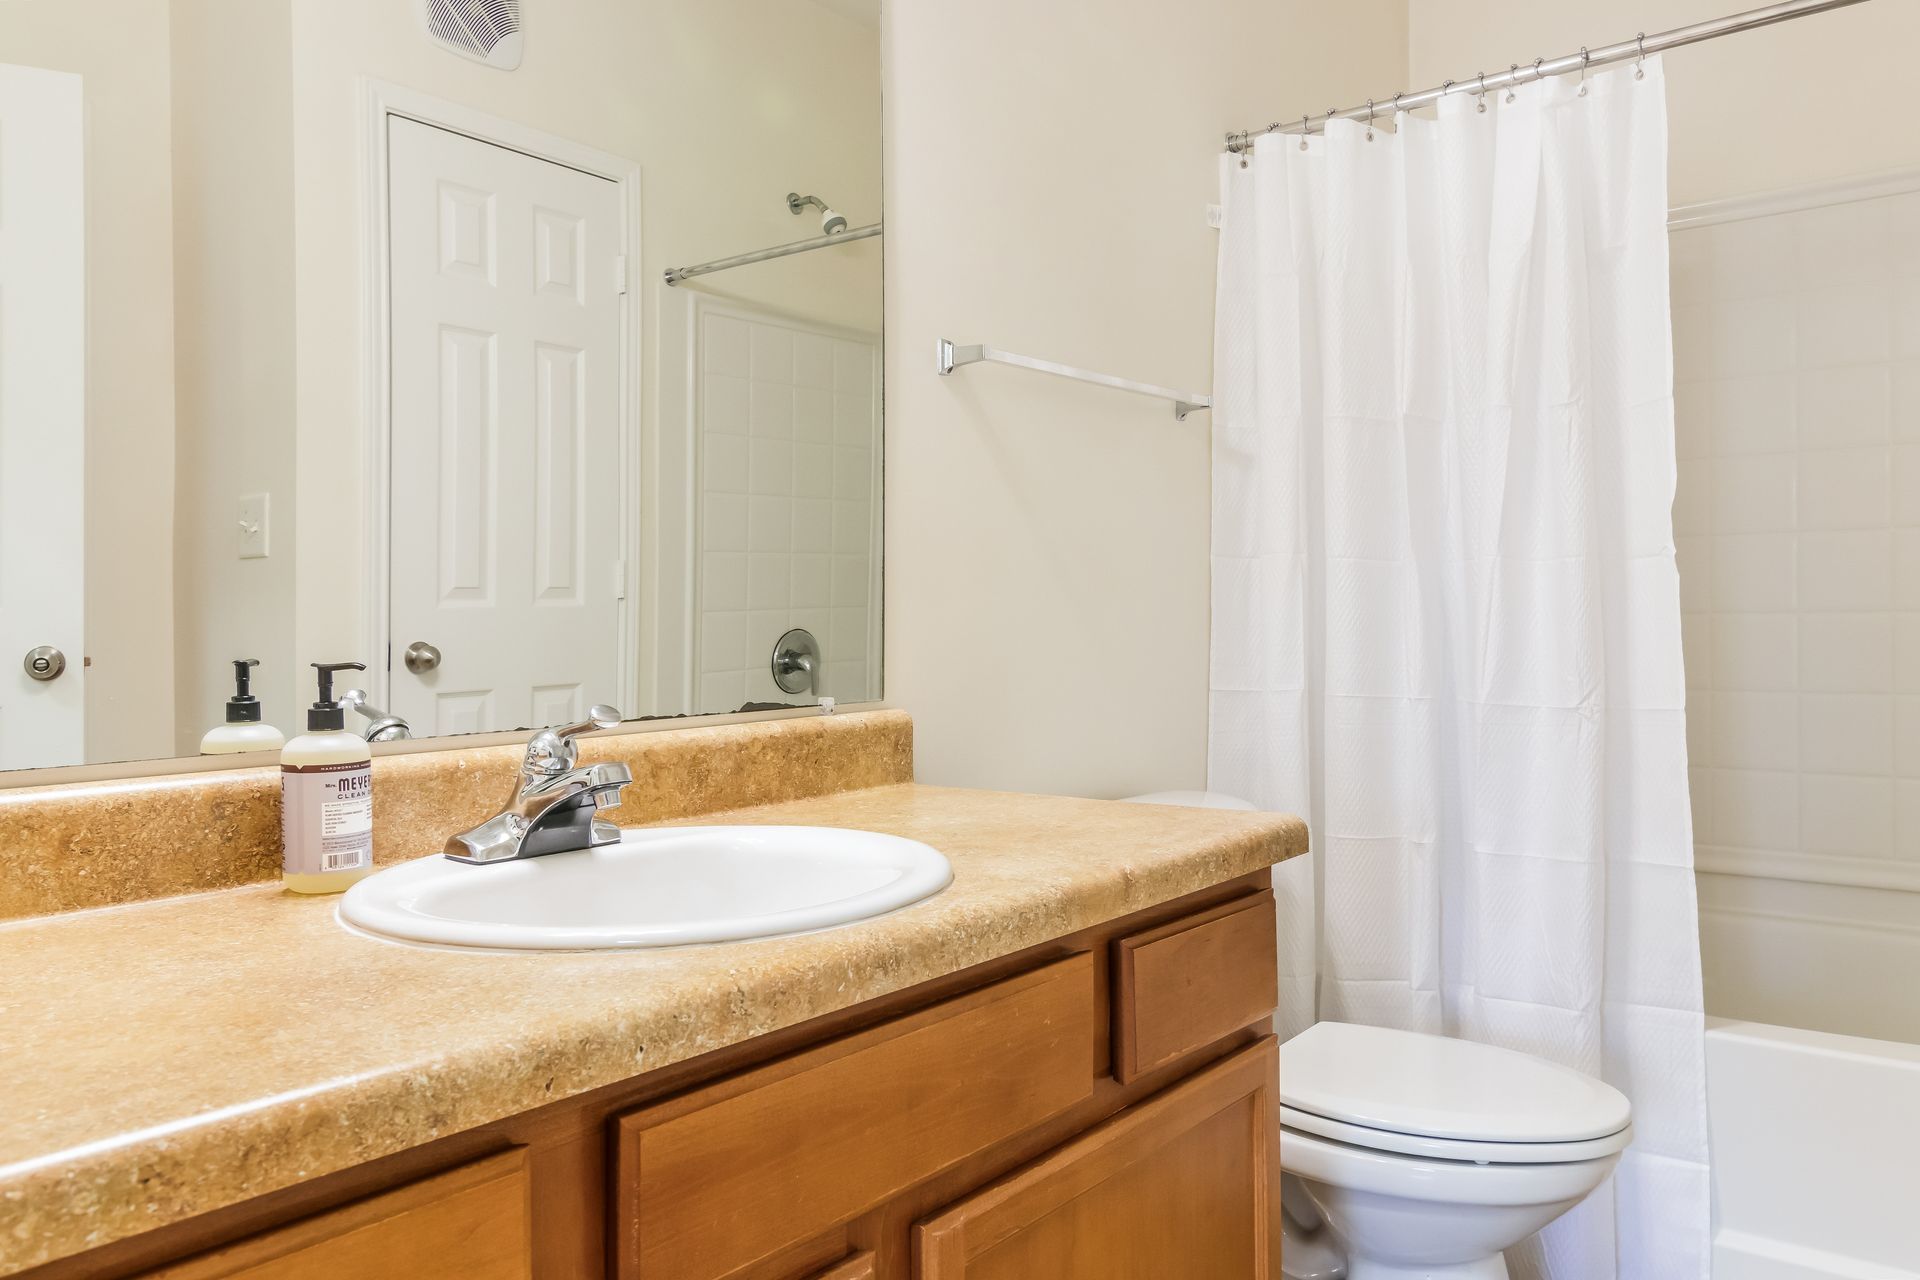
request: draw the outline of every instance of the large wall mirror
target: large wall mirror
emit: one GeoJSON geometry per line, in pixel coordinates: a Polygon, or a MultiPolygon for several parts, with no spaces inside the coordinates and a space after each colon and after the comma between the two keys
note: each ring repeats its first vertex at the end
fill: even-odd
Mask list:
{"type": "Polygon", "coordinates": [[[636,718],[880,697],[881,243],[879,0],[0,0],[0,769],[192,756],[225,714],[242,661],[266,723],[298,733],[318,662],[362,661],[354,727],[383,739],[498,731],[574,720],[597,702],[636,718]]]}

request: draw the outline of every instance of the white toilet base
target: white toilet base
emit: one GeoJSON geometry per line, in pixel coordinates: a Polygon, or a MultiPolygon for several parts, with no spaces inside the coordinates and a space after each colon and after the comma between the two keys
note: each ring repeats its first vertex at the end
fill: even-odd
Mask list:
{"type": "Polygon", "coordinates": [[[1509,1273],[1500,1255],[1480,1261],[1455,1264],[1433,1264],[1409,1265],[1372,1261],[1350,1253],[1348,1260],[1348,1280],[1509,1280],[1509,1273]]]}
{"type": "Polygon", "coordinates": [[[1347,1253],[1348,1280],[1510,1280],[1502,1252],[1529,1237],[1573,1207],[1607,1178],[1620,1158],[1617,1149],[1591,1160],[1537,1164],[1487,1164],[1422,1158],[1350,1146],[1282,1126],[1282,1156],[1292,1189],[1303,1192],[1347,1253]]]}

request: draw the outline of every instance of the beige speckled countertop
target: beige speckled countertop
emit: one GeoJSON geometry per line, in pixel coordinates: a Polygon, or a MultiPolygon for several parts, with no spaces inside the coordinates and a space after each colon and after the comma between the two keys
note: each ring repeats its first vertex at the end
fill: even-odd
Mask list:
{"type": "Polygon", "coordinates": [[[0,1208],[1,1276],[621,1080],[919,984],[1250,873],[1305,850],[1305,826],[1282,816],[899,785],[798,800],[698,820],[861,827],[926,840],[953,861],[953,886],[925,902],[859,925],[790,938],[649,952],[502,955],[413,948],[352,935],[335,922],[336,899],[304,899],[264,884],[0,925],[0,1208]]]}

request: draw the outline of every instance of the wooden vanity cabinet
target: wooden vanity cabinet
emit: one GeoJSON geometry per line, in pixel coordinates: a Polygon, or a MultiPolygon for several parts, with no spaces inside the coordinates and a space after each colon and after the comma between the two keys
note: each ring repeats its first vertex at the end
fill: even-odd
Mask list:
{"type": "Polygon", "coordinates": [[[36,1280],[771,1280],[1279,1280],[1277,1049],[1269,1027],[1274,998],[1275,918],[1264,872],[875,1002],[24,1273],[36,1280]]]}

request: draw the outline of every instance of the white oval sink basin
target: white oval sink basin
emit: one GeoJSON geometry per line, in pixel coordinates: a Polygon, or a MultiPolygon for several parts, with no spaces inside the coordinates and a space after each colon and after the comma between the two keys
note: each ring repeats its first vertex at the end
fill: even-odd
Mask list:
{"type": "Polygon", "coordinates": [[[626,830],[619,845],[485,865],[464,864],[436,854],[381,871],[351,886],[339,905],[343,921],[373,933],[421,943],[511,949],[582,949],[637,948],[745,940],[853,923],[908,905],[941,890],[952,880],[948,859],[922,842],[859,830],[788,826],[710,826],[626,830]]]}

